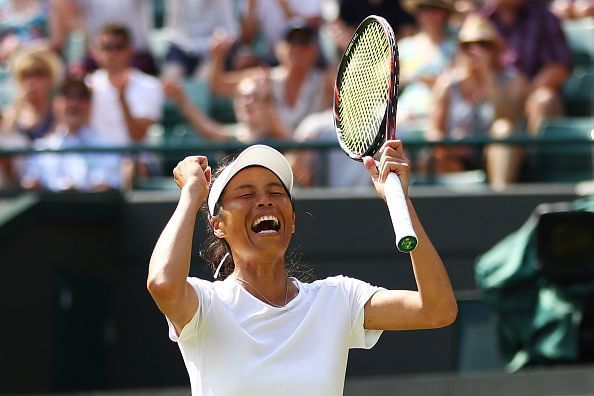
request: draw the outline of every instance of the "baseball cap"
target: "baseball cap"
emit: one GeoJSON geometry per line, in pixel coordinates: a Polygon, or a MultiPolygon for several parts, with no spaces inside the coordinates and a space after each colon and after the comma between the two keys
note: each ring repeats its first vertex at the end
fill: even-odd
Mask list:
{"type": "Polygon", "coordinates": [[[288,42],[310,42],[314,41],[317,33],[315,28],[309,24],[304,19],[298,18],[292,18],[287,24],[284,34],[284,39],[288,42]]]}
{"type": "Polygon", "coordinates": [[[261,166],[270,170],[278,177],[289,192],[289,194],[292,190],[293,184],[293,175],[291,167],[286,158],[277,150],[267,145],[257,144],[249,147],[242,151],[220,174],[215,180],[211,186],[208,198],[208,205],[209,213],[214,216],[215,207],[224,189],[230,180],[241,170],[251,166],[261,166]]]}

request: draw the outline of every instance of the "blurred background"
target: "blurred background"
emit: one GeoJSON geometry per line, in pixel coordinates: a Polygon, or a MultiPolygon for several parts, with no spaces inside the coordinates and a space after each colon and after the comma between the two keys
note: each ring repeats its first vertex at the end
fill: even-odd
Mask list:
{"type": "MultiPolygon", "coordinates": [[[[385,333],[373,350],[350,352],[345,395],[543,395],[594,394],[594,2],[590,0],[224,0],[0,0],[0,220],[1,306],[5,318],[0,335],[0,394],[189,394],[189,381],[177,345],[168,339],[166,321],[152,301],[145,286],[149,258],[157,238],[176,205],[179,193],[170,175],[174,166],[187,155],[204,154],[212,165],[252,143],[263,142],[282,150],[291,161],[296,180],[297,231],[291,245],[292,255],[321,278],[339,273],[391,288],[415,288],[408,257],[396,251],[385,205],[377,198],[363,165],[347,158],[337,146],[331,105],[334,81],[340,57],[357,25],[369,14],[385,16],[397,33],[400,58],[398,131],[414,169],[410,195],[449,272],[458,300],[459,314],[455,325],[439,330],[385,333]]],[[[211,279],[199,253],[207,224],[197,221],[191,275],[211,279]]]]}

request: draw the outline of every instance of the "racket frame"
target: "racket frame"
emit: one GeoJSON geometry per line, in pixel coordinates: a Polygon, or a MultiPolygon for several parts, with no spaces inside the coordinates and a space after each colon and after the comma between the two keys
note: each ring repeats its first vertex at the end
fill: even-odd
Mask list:
{"type": "MultiPolygon", "coordinates": [[[[334,89],[334,119],[339,143],[343,151],[352,159],[360,161],[367,156],[374,157],[386,141],[396,139],[396,118],[399,83],[399,54],[395,34],[389,23],[382,16],[370,15],[358,26],[345,51],[337,72],[337,77],[334,89]],[[342,81],[341,77],[349,64],[350,59],[361,37],[361,33],[371,23],[380,25],[384,33],[388,44],[390,63],[390,72],[386,103],[386,108],[382,122],[373,141],[363,154],[353,153],[340,137],[343,130],[339,112],[342,81]]],[[[394,172],[390,172],[384,184],[384,190],[396,237],[397,248],[403,252],[410,252],[416,248],[418,240],[411,223],[406,200],[399,177],[394,172]]]]}

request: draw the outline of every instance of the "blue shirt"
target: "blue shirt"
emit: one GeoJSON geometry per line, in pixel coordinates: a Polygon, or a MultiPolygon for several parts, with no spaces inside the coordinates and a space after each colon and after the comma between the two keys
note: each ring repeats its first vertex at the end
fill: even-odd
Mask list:
{"type": "MultiPolygon", "coordinates": [[[[121,168],[122,156],[117,154],[101,153],[41,153],[30,155],[26,160],[22,176],[22,180],[35,180],[41,184],[43,188],[53,191],[72,189],[83,191],[92,191],[101,186],[120,188],[122,184],[122,177],[121,168]]],[[[54,133],[38,140],[34,144],[35,149],[54,149],[84,147],[103,147],[108,146],[86,126],[72,134],[65,128],[58,127],[54,133]]]]}

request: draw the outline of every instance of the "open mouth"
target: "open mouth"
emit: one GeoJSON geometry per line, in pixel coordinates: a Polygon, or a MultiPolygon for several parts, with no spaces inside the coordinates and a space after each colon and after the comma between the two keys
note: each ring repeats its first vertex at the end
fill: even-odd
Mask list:
{"type": "Polygon", "coordinates": [[[263,216],[258,218],[252,223],[251,228],[255,233],[260,234],[264,234],[275,233],[280,230],[280,223],[277,217],[270,215],[266,215],[268,216],[263,216]]]}

